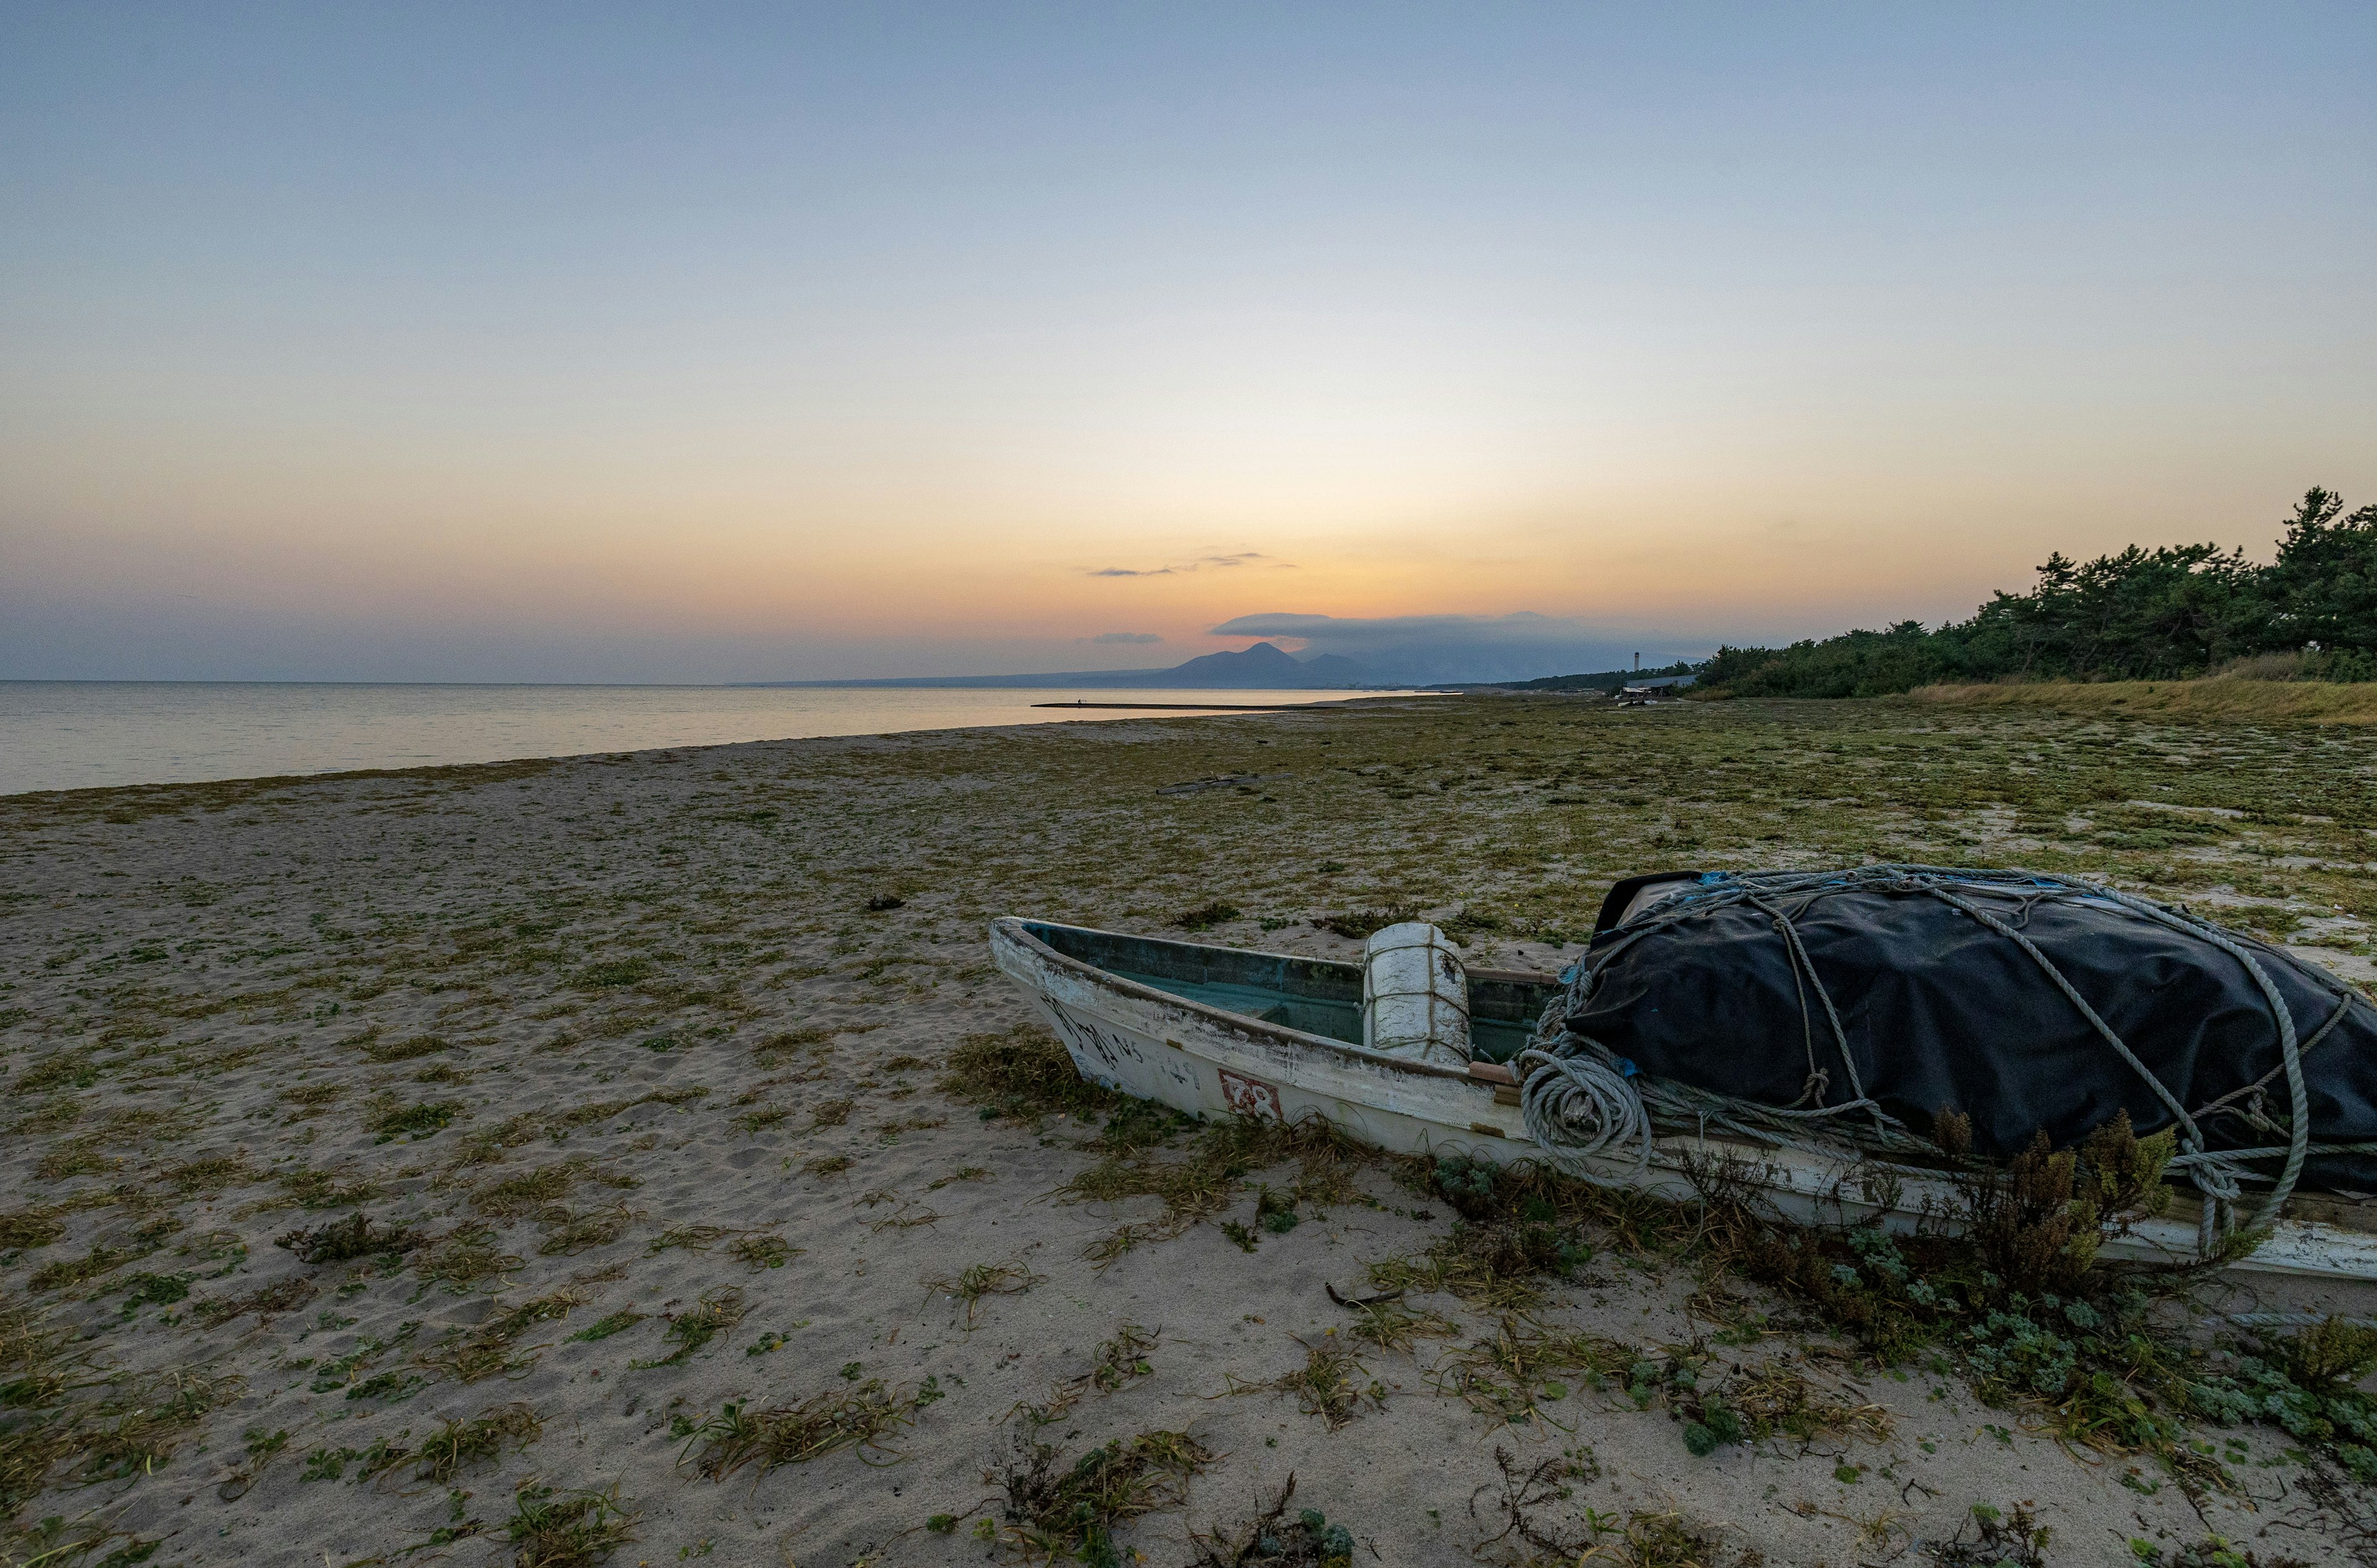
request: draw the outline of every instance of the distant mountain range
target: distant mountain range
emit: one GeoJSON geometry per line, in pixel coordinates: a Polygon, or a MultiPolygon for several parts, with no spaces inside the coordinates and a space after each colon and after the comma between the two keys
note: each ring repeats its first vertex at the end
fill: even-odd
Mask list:
{"type": "Polygon", "coordinates": [[[1299,659],[1266,640],[1240,652],[1223,652],[1200,656],[1170,668],[1093,671],[974,676],[941,676],[847,680],[735,683],[749,687],[1215,688],[1222,689],[1344,688],[1391,684],[1372,675],[1362,663],[1338,654],[1299,659]]]}

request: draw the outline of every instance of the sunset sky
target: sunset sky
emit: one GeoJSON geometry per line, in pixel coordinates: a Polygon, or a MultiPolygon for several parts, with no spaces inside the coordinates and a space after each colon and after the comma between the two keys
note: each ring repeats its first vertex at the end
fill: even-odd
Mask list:
{"type": "Polygon", "coordinates": [[[1571,651],[1675,655],[1968,610],[2047,556],[2209,538],[2264,555],[2294,497],[2312,483],[2377,497],[2377,7],[2337,6],[6,6],[0,18],[0,677],[675,680],[812,678],[1159,665],[1249,641],[1242,617],[1334,616],[1306,647],[1356,647],[1377,618],[1548,616],[1571,651]]]}

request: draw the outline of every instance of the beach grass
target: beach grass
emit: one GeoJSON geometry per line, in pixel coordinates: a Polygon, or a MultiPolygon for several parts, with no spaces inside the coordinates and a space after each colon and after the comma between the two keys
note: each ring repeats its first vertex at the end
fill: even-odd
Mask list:
{"type": "MultiPolygon", "coordinates": [[[[2377,910],[2377,733],[2288,682],[1993,688],[1865,702],[1688,701],[1636,710],[1559,697],[1404,700],[1284,712],[681,749],[563,761],[0,798],[0,1359],[1,1554],[181,1538],[310,1562],[325,1539],[499,1543],[519,1561],[689,1560],[843,1562],[1165,1550],[1143,1515],[1275,1496],[1290,1469],[1387,1557],[1467,1562],[1504,1526],[1488,1439],[1553,1442],[1671,1479],[1673,1507],[1560,1468],[1549,1493],[1514,1471],[1528,1519],[1612,1561],[1680,1561],[1716,1536],[1779,1561],[1841,1561],[1883,1466],[1905,1532],[1951,1538],[1976,1497],[2022,1498],[2123,1542],[2143,1513],[2175,1543],[2258,1527],[2240,1498],[2323,1525],[2357,1503],[2329,1444],[2245,1425],[2090,1471],[2059,1447],[2140,1430],[2113,1394],[2067,1415],[1825,1331],[1808,1301],[1726,1272],[1694,1212],[1541,1177],[1380,1158],[1328,1129],[1196,1122],[1096,1088],[985,958],[985,926],[1001,913],[1344,959],[1379,925],[1417,916],[1443,925],[1478,967],[1551,972],[1576,957],[1608,883],[1647,870],[1919,861],[2081,874],[2189,906],[2368,982],[2377,910]],[[341,1484],[251,1456],[249,1428],[344,1460],[341,1484]],[[980,1454],[1004,1424],[1038,1433],[986,1487],[980,1454]],[[371,1454],[407,1454],[420,1483],[354,1479],[371,1454]],[[1175,784],[1248,773],[1261,788],[1162,793],[1175,784]],[[1423,1447],[1443,1479],[1390,1486],[1423,1447]],[[1726,1480],[1754,1445],[1774,1481],[1726,1480]]],[[[2258,1350],[2332,1381],[2359,1349],[2334,1337],[2258,1350]]]]}

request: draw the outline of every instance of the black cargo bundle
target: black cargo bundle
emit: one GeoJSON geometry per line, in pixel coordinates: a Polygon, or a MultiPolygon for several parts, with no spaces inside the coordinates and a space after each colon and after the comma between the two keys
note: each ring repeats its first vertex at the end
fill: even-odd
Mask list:
{"type": "Polygon", "coordinates": [[[2377,1008],[2332,974],[2187,913],[2074,880],[2028,873],[1884,866],[1826,873],[1707,873],[1638,879],[1614,889],[1588,956],[1571,975],[1566,1029],[1617,1070],[1737,1101],[1747,1123],[1905,1153],[1944,1107],[1970,1116],[1974,1154],[2011,1156],[2043,1129],[2057,1148],[2070,1147],[2124,1108],[2141,1135],[2177,1125],[2182,1153],[2172,1167],[2212,1193],[2265,1203],[2295,1186],[2377,1193],[2377,1008]]]}

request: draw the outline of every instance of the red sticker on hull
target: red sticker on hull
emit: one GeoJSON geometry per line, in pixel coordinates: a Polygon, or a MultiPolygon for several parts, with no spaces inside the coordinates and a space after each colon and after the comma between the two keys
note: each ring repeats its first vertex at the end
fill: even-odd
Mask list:
{"type": "Polygon", "coordinates": [[[1241,1116],[1253,1117],[1268,1116],[1276,1120],[1284,1120],[1277,1088],[1272,1084],[1238,1074],[1227,1070],[1217,1070],[1224,1099],[1231,1111],[1241,1116]]]}

